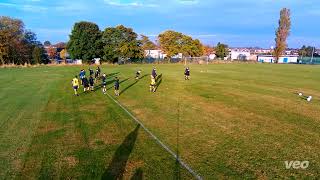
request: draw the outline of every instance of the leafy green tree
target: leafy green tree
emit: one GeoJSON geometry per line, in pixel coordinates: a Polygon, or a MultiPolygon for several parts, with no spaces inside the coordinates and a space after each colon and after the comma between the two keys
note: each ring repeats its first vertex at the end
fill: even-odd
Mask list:
{"type": "Polygon", "coordinates": [[[156,44],[152,42],[149,38],[150,37],[144,36],[146,35],[141,35],[141,39],[142,49],[145,50],[153,50],[157,48],[156,44]]]}
{"type": "Polygon", "coordinates": [[[94,58],[101,57],[102,48],[101,35],[98,25],[95,24],[90,22],[80,21],[82,22],[75,23],[75,24],[71,33],[69,42],[68,42],[67,46],[67,50],[72,58],[75,59],[81,59],[85,62],[89,62],[94,58]]]}
{"type": "Polygon", "coordinates": [[[42,53],[40,48],[36,46],[35,46],[32,53],[32,60],[33,60],[32,64],[40,64],[42,61],[42,56],[41,52],[42,53]]]}
{"type": "Polygon", "coordinates": [[[49,41],[45,41],[44,44],[44,46],[51,46],[51,42],[49,41]]]}
{"type": "Polygon", "coordinates": [[[160,45],[161,49],[167,54],[167,56],[171,58],[173,56],[177,55],[178,53],[182,53],[184,57],[185,56],[189,56],[193,57],[200,56],[203,54],[203,46],[199,40],[197,39],[193,39],[189,36],[182,34],[182,33],[169,30],[159,35],[158,38],[160,45]]]}
{"type": "Polygon", "coordinates": [[[126,61],[130,60],[132,61],[143,58],[143,51],[141,47],[141,42],[137,39],[138,35],[130,28],[128,28],[122,25],[120,25],[116,27],[110,27],[105,29],[102,36],[102,41],[104,45],[103,52],[104,54],[103,59],[108,61],[111,62],[116,62],[120,60],[126,61]]]}
{"type": "Polygon", "coordinates": [[[276,46],[274,50],[275,60],[276,63],[278,63],[278,61],[279,57],[283,54],[287,47],[287,37],[288,37],[290,33],[291,23],[290,14],[290,10],[286,8],[284,8],[280,11],[280,15],[279,26],[276,32],[276,39],[275,37],[276,46]]]}
{"type": "Polygon", "coordinates": [[[215,51],[215,53],[218,58],[223,59],[225,58],[223,57],[227,57],[229,53],[228,46],[225,44],[223,44],[219,42],[215,48],[216,53],[215,51]]]}
{"type": "Polygon", "coordinates": [[[315,47],[309,46],[307,46],[303,45],[299,51],[299,55],[303,57],[311,57],[313,53],[313,55],[316,55],[314,51],[315,49],[315,47]]]}

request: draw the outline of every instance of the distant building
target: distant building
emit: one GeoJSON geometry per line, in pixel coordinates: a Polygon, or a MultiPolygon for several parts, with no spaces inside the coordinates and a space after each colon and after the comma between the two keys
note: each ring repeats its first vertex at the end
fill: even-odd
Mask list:
{"type": "Polygon", "coordinates": [[[250,56],[251,55],[250,50],[246,49],[230,49],[229,52],[229,59],[234,60],[249,60],[250,56]]]}
{"type": "Polygon", "coordinates": [[[162,50],[145,50],[145,56],[146,58],[157,59],[164,59],[167,55],[165,53],[164,54],[162,50]]]}
{"type": "MultiPolygon", "coordinates": [[[[298,63],[298,56],[296,55],[282,55],[284,56],[280,56],[278,60],[278,63],[298,63]]],[[[275,57],[271,55],[258,55],[257,57],[257,61],[263,63],[274,63],[275,61],[275,57]]]]}

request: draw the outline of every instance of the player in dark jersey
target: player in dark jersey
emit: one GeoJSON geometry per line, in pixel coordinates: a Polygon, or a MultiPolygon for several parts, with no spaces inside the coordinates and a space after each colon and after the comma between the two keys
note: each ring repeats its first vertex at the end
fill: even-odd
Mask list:
{"type": "Polygon", "coordinates": [[[90,75],[89,82],[91,91],[94,91],[94,78],[91,76],[90,75]]]}
{"type": "Polygon", "coordinates": [[[190,80],[190,70],[188,66],[185,70],[184,74],[185,76],[185,80],[190,80]]]}
{"type": "Polygon", "coordinates": [[[114,90],[115,88],[115,95],[118,96],[120,95],[119,91],[119,87],[120,85],[118,77],[115,77],[114,90]]]}
{"type": "Polygon", "coordinates": [[[138,80],[141,74],[141,70],[138,70],[136,73],[136,75],[135,79],[138,80]]]}
{"type": "Polygon", "coordinates": [[[83,81],[84,91],[85,92],[89,90],[89,82],[87,78],[85,77],[81,80],[83,81]]]}

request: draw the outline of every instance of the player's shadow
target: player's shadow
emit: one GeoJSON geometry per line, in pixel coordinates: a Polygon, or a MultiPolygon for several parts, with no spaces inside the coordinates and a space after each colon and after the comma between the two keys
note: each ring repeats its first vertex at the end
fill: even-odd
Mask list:
{"type": "Polygon", "coordinates": [[[143,79],[149,75],[151,74],[146,74],[144,75],[138,79],[136,80],[140,80],[143,79]]]}
{"type": "Polygon", "coordinates": [[[157,78],[155,91],[157,91],[159,87],[162,82],[162,74],[160,74],[157,78]]]}
{"type": "Polygon", "coordinates": [[[118,72],[114,72],[116,73],[111,73],[106,75],[107,78],[110,78],[120,73],[118,72]]]}
{"type": "Polygon", "coordinates": [[[133,149],[137,138],[140,125],[137,125],[135,129],[129,134],[126,137],[122,143],[118,148],[115,153],[112,160],[103,175],[101,179],[106,180],[110,180],[123,179],[123,174],[125,170],[126,164],[133,149]]]}
{"type": "Polygon", "coordinates": [[[135,81],[135,82],[131,84],[124,89],[120,92],[120,96],[122,94],[130,88],[135,85],[138,81],[135,81]]]}
{"type": "Polygon", "coordinates": [[[143,178],[143,170],[141,168],[137,168],[139,169],[136,169],[134,175],[129,179],[132,180],[142,180],[143,178]]]}

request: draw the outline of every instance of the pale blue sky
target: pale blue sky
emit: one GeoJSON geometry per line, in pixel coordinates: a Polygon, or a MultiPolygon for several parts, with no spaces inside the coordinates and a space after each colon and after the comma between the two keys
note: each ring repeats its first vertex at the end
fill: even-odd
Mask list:
{"type": "Polygon", "coordinates": [[[320,2],[316,0],[225,0],[121,0],[57,0],[53,1],[43,0],[0,0],[0,15],[11,16],[23,20],[27,28],[37,33],[38,39],[42,41],[49,40],[54,43],[68,40],[68,36],[74,23],[82,20],[91,21],[97,23],[101,30],[109,26],[114,26],[120,24],[131,27],[138,33],[147,35],[154,39],[157,34],[169,29],[176,30],[200,39],[203,43],[212,45],[220,41],[228,44],[233,47],[246,46],[252,46],[269,47],[274,44],[274,34],[279,16],[279,12],[281,8],[286,7],[291,9],[292,17],[292,31],[288,41],[290,47],[299,47],[304,44],[320,47],[320,33],[319,29],[320,11],[320,2]]]}

